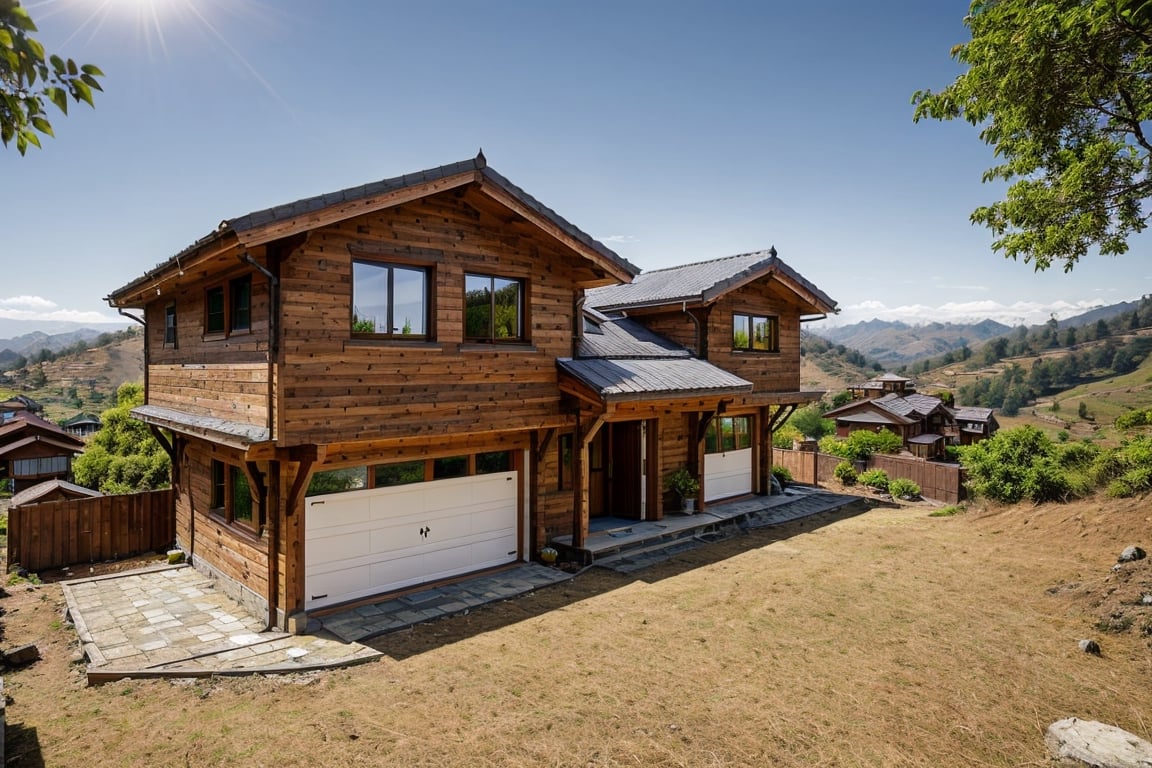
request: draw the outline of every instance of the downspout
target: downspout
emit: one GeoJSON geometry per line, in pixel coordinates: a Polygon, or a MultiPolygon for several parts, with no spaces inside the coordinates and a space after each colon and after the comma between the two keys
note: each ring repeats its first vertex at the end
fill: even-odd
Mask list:
{"type": "MultiPolygon", "coordinates": [[[[262,501],[268,526],[268,590],[269,626],[276,626],[279,597],[279,540],[281,532],[280,519],[282,500],[279,487],[281,481],[278,461],[274,459],[269,463],[269,482],[262,490],[262,501]],[[268,487],[272,482],[277,484],[276,493],[270,493],[268,487]],[[270,498],[275,500],[277,509],[271,510],[269,502],[270,498]]],[[[248,264],[265,276],[269,282],[268,318],[268,349],[267,427],[270,440],[275,438],[275,366],[278,358],[279,342],[279,278],[245,252],[239,255],[240,260],[248,264]]]]}

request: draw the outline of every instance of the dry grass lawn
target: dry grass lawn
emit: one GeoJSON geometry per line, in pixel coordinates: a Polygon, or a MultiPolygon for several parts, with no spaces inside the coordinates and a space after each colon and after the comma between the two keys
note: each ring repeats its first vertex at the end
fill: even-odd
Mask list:
{"type": "Polygon", "coordinates": [[[854,517],[826,516],[700,548],[631,578],[594,569],[563,586],[378,640],[386,660],[352,669],[300,677],[130,682],[84,688],[73,633],[62,621],[59,586],[17,589],[5,601],[5,647],[36,641],[45,656],[38,664],[6,675],[9,765],[26,766],[511,766],[1045,766],[1044,729],[1054,720],[1072,715],[1114,724],[1152,740],[1152,621],[1133,604],[1152,584],[1147,559],[1116,575],[1109,571],[1122,547],[1135,543],[1151,551],[1152,519],[1144,503],[1098,499],[1081,504],[975,510],[950,518],[929,518],[927,507],[878,508],[854,517]],[[1123,632],[1102,632],[1095,624],[1121,607],[1135,616],[1123,632]],[[1081,654],[1077,639],[1098,638],[1102,657],[1081,654]]]}

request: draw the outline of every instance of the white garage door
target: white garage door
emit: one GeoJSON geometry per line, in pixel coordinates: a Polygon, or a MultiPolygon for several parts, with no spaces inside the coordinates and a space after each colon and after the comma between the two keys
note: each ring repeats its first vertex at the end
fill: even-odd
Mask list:
{"type": "Polygon", "coordinates": [[[705,502],[751,493],[752,489],[752,448],[707,454],[704,459],[705,491],[705,502]]]}
{"type": "Polygon", "coordinates": [[[517,472],[504,472],[306,498],[305,523],[305,566],[306,609],[320,607],[512,562],[517,560],[517,472]]]}

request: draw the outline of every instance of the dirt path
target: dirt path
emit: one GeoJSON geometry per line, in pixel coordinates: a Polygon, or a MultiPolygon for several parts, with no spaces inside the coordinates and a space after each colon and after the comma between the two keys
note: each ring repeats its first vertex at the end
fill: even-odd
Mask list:
{"type": "Polygon", "coordinates": [[[1152,648],[1137,615],[1123,633],[1101,633],[1093,624],[1144,588],[1152,571],[1142,564],[1121,575],[1108,570],[1125,544],[1148,546],[1152,522],[1139,503],[1094,500],[1083,504],[970,513],[952,518],[929,518],[924,508],[878,509],[850,518],[822,517],[701,548],[631,578],[593,569],[572,582],[467,615],[380,639],[388,658],[377,664],[307,677],[127,682],[87,690],[72,657],[76,638],[60,620],[60,588],[51,584],[5,598],[5,646],[37,641],[45,659],[6,677],[11,765],[177,765],[634,766],[809,765],[960,766],[1044,764],[1043,729],[1053,720],[1072,715],[1112,723],[1150,739],[1152,648]],[[1082,636],[1098,638],[1104,655],[1087,657],[1075,645],[1082,636]]]}

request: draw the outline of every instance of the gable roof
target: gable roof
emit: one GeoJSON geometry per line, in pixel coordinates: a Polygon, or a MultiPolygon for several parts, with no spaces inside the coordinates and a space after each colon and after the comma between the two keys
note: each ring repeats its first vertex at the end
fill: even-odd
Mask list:
{"type": "Polygon", "coordinates": [[[55,424],[29,412],[18,412],[11,418],[0,424],[0,445],[4,445],[10,442],[36,435],[44,435],[58,443],[66,443],[76,450],[80,450],[84,447],[85,443],[55,424]]]}
{"type": "Polygon", "coordinates": [[[841,421],[857,423],[865,421],[864,414],[882,412],[898,418],[903,423],[911,423],[919,420],[939,409],[949,413],[939,398],[916,393],[903,396],[893,393],[880,398],[856,400],[825,412],[824,417],[841,421]]]}
{"type": "Polygon", "coordinates": [[[648,307],[683,304],[709,304],[727,293],[755,280],[772,275],[805,302],[809,313],[835,313],[836,302],[782,261],[774,248],[770,249],[641,273],[630,283],[589,289],[586,293],[588,305],[603,311],[614,311],[648,307]]]}
{"type": "Polygon", "coordinates": [[[14,507],[24,505],[33,504],[43,498],[57,493],[61,495],[73,498],[87,497],[96,498],[105,495],[100,492],[58,479],[53,479],[32,486],[12,496],[9,504],[14,507]]]}
{"type": "Polygon", "coordinates": [[[515,213],[531,221],[544,231],[598,262],[612,280],[628,280],[639,273],[639,269],[492,169],[481,151],[475,158],[298,200],[222,221],[216,229],[135,280],[111,292],[106,300],[113,306],[138,306],[151,287],[182,273],[192,260],[236,249],[239,253],[251,247],[420,198],[472,184],[515,213]]]}
{"type": "Polygon", "coordinates": [[[39,444],[47,445],[69,453],[75,453],[82,449],[83,445],[79,448],[75,445],[75,438],[65,433],[68,441],[40,435],[31,435],[0,446],[0,457],[5,457],[11,454],[18,454],[24,448],[39,444]]]}

